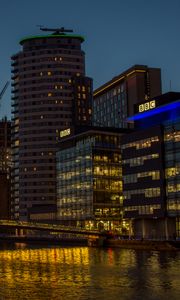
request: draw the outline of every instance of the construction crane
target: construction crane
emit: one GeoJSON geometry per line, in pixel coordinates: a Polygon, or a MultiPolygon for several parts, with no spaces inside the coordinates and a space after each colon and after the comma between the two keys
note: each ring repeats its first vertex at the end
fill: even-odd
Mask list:
{"type": "Polygon", "coordinates": [[[9,81],[7,81],[4,86],[1,92],[0,93],[0,100],[1,100],[9,84],[9,81]]]}
{"type": "Polygon", "coordinates": [[[44,28],[44,27],[40,25],[37,27],[40,27],[40,30],[45,31],[50,31],[55,32],[52,34],[65,34],[67,32],[73,32],[73,30],[71,29],[65,29],[64,27],[58,28],[44,28]]]}

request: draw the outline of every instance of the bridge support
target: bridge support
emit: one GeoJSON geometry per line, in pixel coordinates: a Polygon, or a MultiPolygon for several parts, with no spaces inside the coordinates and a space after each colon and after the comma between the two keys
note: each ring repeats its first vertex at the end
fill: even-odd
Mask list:
{"type": "Polygon", "coordinates": [[[100,247],[104,246],[104,242],[106,238],[104,237],[89,237],[88,240],[88,246],[91,247],[100,247]]]}

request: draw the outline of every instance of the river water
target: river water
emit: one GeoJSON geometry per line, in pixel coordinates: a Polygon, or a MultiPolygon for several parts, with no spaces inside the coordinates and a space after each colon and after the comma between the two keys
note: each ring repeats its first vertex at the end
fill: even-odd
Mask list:
{"type": "Polygon", "coordinates": [[[106,248],[70,247],[63,247],[42,245],[12,244],[6,244],[0,244],[0,300],[41,300],[50,299],[63,300],[130,300],[134,300],[139,299],[144,300],[176,300],[180,299],[180,283],[179,279],[180,271],[180,253],[172,252],[145,251],[114,248],[106,248]]]}

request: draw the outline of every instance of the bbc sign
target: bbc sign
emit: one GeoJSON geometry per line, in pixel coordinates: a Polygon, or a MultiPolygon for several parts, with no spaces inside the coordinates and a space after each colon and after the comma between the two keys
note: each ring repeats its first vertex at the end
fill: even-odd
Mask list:
{"type": "Polygon", "coordinates": [[[145,111],[147,111],[155,108],[156,106],[156,101],[155,100],[151,100],[153,101],[146,102],[142,104],[141,103],[138,107],[138,111],[141,113],[145,111]]]}

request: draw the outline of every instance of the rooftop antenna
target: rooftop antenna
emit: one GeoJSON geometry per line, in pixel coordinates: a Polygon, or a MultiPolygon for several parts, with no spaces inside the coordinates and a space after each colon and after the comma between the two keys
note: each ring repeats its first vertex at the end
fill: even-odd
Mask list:
{"type": "Polygon", "coordinates": [[[170,92],[172,90],[171,81],[170,79],[170,92]]]}
{"type": "Polygon", "coordinates": [[[46,31],[53,32],[53,34],[65,34],[67,32],[73,32],[73,30],[71,29],[65,29],[64,27],[56,28],[47,28],[41,25],[37,25],[40,29],[42,31],[46,31]]]}

